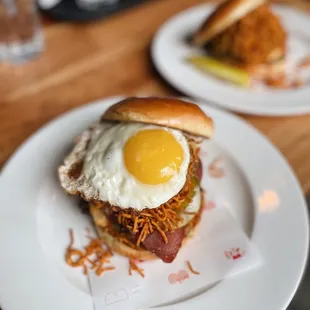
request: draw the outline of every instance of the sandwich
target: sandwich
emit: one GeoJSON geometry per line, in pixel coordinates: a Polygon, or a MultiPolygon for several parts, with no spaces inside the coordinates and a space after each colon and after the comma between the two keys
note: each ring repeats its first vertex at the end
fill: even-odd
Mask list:
{"type": "Polygon", "coordinates": [[[264,79],[274,75],[283,73],[285,67],[286,45],[287,36],[278,17],[272,11],[267,0],[228,0],[219,5],[216,9],[205,21],[194,34],[192,40],[194,45],[204,48],[210,56],[220,63],[248,72],[251,76],[264,79]]]}
{"type": "Polygon", "coordinates": [[[195,228],[199,222],[203,204],[204,194],[200,186],[202,171],[199,155],[200,145],[204,138],[211,138],[213,131],[213,121],[197,105],[176,99],[160,98],[128,98],[117,103],[107,109],[98,122],[94,123],[77,138],[75,145],[58,170],[60,183],[64,190],[70,194],[79,196],[87,203],[99,236],[112,251],[132,259],[143,260],[160,259],[166,263],[172,263],[185,241],[193,235],[195,228]]]}

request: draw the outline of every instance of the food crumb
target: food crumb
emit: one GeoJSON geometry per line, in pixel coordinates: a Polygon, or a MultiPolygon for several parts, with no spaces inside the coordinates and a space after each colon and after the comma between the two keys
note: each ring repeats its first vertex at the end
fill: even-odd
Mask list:
{"type": "Polygon", "coordinates": [[[265,85],[266,85],[273,88],[284,89],[289,88],[289,84],[285,75],[283,74],[275,76],[265,78],[264,81],[265,85]]]}
{"type": "Polygon", "coordinates": [[[136,260],[130,259],[129,260],[129,273],[130,277],[132,275],[132,271],[135,271],[140,274],[143,278],[145,277],[144,272],[144,270],[143,269],[138,267],[135,261],[136,260]]]}
{"type": "Polygon", "coordinates": [[[293,88],[298,88],[304,85],[305,84],[303,80],[299,77],[297,77],[292,81],[291,86],[293,88]]]}
{"type": "Polygon", "coordinates": [[[219,167],[223,160],[221,157],[217,157],[217,158],[213,160],[213,162],[209,165],[208,170],[210,176],[214,178],[220,178],[224,177],[224,172],[223,168],[219,167]]]}
{"type": "Polygon", "coordinates": [[[83,267],[83,271],[84,275],[88,275],[88,268],[86,264],[84,264],[83,267]]]}
{"type": "Polygon", "coordinates": [[[264,79],[264,84],[272,88],[279,89],[295,89],[300,87],[304,85],[305,84],[301,77],[297,74],[299,73],[295,73],[296,75],[290,81],[289,78],[284,74],[283,74],[271,77],[264,79]]]}
{"type": "Polygon", "coordinates": [[[186,261],[187,266],[191,273],[198,275],[200,275],[200,272],[194,270],[189,260],[186,261]]]}

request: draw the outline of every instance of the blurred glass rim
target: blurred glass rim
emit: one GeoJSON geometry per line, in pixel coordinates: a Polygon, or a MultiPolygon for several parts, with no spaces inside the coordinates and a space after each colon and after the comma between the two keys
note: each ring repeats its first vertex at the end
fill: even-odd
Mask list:
{"type": "MultiPolygon", "coordinates": [[[[81,9],[91,10],[95,9],[99,6],[106,5],[113,5],[119,2],[121,0],[74,0],[76,4],[77,7],[81,9]]],[[[39,7],[45,10],[51,9],[57,5],[61,2],[66,0],[38,0],[39,7]]]]}
{"type": "Polygon", "coordinates": [[[63,0],[38,0],[38,2],[39,6],[43,9],[50,9],[52,8],[62,1],[63,0]]]}
{"type": "Polygon", "coordinates": [[[116,4],[121,1],[119,0],[75,0],[76,4],[80,9],[93,10],[100,6],[105,5],[107,6],[116,4]]]}

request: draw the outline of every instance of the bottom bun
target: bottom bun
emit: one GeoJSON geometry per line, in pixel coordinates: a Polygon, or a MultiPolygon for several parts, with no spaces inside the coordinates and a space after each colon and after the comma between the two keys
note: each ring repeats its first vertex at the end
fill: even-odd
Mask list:
{"type": "Polygon", "coordinates": [[[96,228],[99,235],[100,239],[104,240],[104,242],[112,251],[124,256],[134,259],[141,260],[151,260],[158,259],[158,257],[154,255],[150,252],[146,250],[140,249],[135,249],[125,244],[120,241],[115,237],[110,234],[101,227],[96,225],[96,228]]]}
{"type": "MultiPolygon", "coordinates": [[[[90,205],[90,212],[95,223],[96,229],[99,236],[104,242],[112,251],[129,258],[146,261],[146,260],[150,260],[159,259],[158,257],[153,254],[149,251],[142,249],[135,249],[125,244],[118,239],[114,236],[109,233],[105,228],[108,224],[108,220],[104,214],[100,210],[100,209],[90,205]]],[[[182,246],[190,239],[195,235],[196,228],[199,221],[192,220],[195,221],[194,226],[189,229],[186,229],[188,227],[190,227],[191,222],[185,227],[186,237],[182,240],[182,246]]],[[[198,215],[201,213],[203,205],[203,193],[204,192],[200,191],[201,198],[200,209],[198,215]]]]}

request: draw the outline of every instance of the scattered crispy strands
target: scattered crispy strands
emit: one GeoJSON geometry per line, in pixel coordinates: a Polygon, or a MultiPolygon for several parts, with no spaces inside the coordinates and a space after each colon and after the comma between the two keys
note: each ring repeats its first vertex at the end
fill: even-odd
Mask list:
{"type": "Polygon", "coordinates": [[[80,250],[75,249],[71,248],[68,248],[67,251],[66,256],[66,260],[67,264],[71,266],[72,267],[79,267],[83,265],[86,258],[86,257],[82,251],[80,250]],[[74,261],[73,256],[77,256],[79,258],[75,260],[74,261]]]}
{"type": "Polygon", "coordinates": [[[88,268],[86,264],[84,264],[83,267],[83,271],[84,275],[88,275],[88,268]]]}
{"type": "Polygon", "coordinates": [[[71,229],[69,229],[70,242],[68,247],[71,248],[73,246],[74,242],[74,237],[73,230],[71,229]]]}
{"type": "Polygon", "coordinates": [[[145,271],[141,268],[139,268],[133,259],[129,259],[129,273],[130,277],[132,275],[132,271],[135,271],[140,274],[143,278],[145,277],[144,272],[145,271]]]}
{"type": "Polygon", "coordinates": [[[101,268],[103,267],[101,267],[97,269],[96,274],[99,276],[101,276],[103,272],[104,273],[106,271],[116,270],[115,269],[115,267],[111,266],[109,267],[101,268]]]}
{"type": "Polygon", "coordinates": [[[190,262],[190,261],[187,260],[186,262],[187,266],[191,273],[198,275],[200,275],[200,272],[194,270],[190,262]]]}
{"type": "Polygon", "coordinates": [[[84,250],[73,249],[74,239],[74,234],[71,228],[69,231],[70,238],[70,242],[66,254],[66,261],[69,266],[74,267],[83,267],[83,272],[86,276],[88,273],[88,267],[95,271],[99,277],[103,272],[113,270],[116,268],[112,266],[106,267],[105,268],[103,264],[110,263],[109,258],[113,255],[111,251],[107,248],[103,248],[102,243],[97,239],[87,236],[90,240],[89,244],[83,248],[84,250]],[[78,259],[72,259],[75,255],[78,259]]]}

